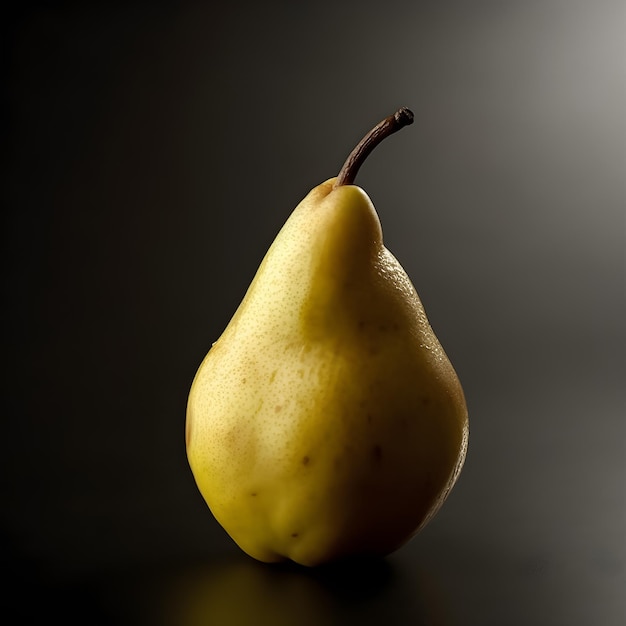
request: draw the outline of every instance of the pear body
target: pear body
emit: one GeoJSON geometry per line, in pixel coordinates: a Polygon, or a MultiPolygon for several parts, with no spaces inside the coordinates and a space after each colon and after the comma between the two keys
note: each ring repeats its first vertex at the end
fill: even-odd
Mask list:
{"type": "Polygon", "coordinates": [[[466,404],[458,377],[431,328],[417,294],[405,271],[383,244],[381,226],[371,201],[362,189],[351,184],[333,189],[333,178],[313,189],[292,213],[268,251],[235,315],[200,365],[192,384],[187,405],[186,444],[189,463],[200,491],[218,522],[244,551],[258,560],[271,562],[289,559],[309,567],[355,555],[383,555],[393,552],[410,539],[439,509],[460,473],[467,449],[468,423],[466,404]]]}

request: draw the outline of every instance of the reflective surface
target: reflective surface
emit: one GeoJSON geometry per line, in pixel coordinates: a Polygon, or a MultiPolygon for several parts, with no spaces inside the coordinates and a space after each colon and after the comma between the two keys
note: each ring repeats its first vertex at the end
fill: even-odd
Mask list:
{"type": "Polygon", "coordinates": [[[624,330],[625,80],[622,2],[501,2],[327,3],[322,1],[302,9],[291,3],[242,3],[220,9],[193,2],[136,3],[121,5],[25,2],[1,24],[7,52],[3,238],[4,352],[0,545],[8,609],[15,604],[17,623],[31,624],[58,617],[66,624],[362,624],[620,626],[626,622],[624,330]],[[387,245],[412,277],[433,326],[464,384],[470,415],[470,446],[462,476],[440,513],[414,541],[383,561],[352,563],[316,570],[258,564],[242,554],[215,522],[196,489],[184,453],[184,418],[189,385],[202,357],[230,319],[269,244],[295,205],[311,187],[333,175],[366,129],[401,105],[414,110],[416,123],[378,148],[358,176],[379,211],[387,245]]]}

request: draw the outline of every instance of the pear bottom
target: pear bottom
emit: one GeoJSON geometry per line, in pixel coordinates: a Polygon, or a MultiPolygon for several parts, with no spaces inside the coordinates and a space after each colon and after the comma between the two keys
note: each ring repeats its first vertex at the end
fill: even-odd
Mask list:
{"type": "MultiPolygon", "coordinates": [[[[265,373],[266,387],[261,392],[255,384],[245,402],[233,406],[256,406],[256,410],[220,414],[218,401],[212,413],[210,398],[221,398],[213,385],[221,368],[218,344],[213,355],[199,371],[188,405],[187,436],[188,459],[198,486],[214,516],[241,549],[254,558],[269,563],[288,559],[306,566],[315,566],[347,557],[361,555],[387,555],[405,544],[438,511],[458,477],[466,455],[468,435],[467,414],[462,392],[447,360],[440,358],[431,364],[423,354],[408,371],[400,365],[386,366],[385,384],[381,386],[371,359],[351,361],[311,354],[311,363],[334,363],[332,370],[315,376],[299,356],[296,362],[265,373]],[[296,385],[292,377],[299,368],[308,373],[308,384],[296,385]]],[[[236,374],[225,369],[224,374],[231,381],[236,374]]],[[[240,390],[239,402],[248,396],[240,390]]],[[[249,385],[241,379],[243,391],[249,385]]]]}

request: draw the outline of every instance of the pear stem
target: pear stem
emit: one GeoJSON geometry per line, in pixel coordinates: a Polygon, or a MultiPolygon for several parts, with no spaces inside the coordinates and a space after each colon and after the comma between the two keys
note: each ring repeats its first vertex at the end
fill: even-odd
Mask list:
{"type": "Polygon", "coordinates": [[[414,119],[414,114],[407,107],[402,107],[395,113],[384,119],[367,133],[350,154],[343,165],[333,185],[333,189],[343,185],[352,185],[362,164],[377,145],[384,139],[404,127],[413,123],[414,119]]]}

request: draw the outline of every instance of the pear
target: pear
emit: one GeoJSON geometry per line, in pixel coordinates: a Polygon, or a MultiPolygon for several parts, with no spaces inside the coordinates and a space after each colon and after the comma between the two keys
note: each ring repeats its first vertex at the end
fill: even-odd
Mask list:
{"type": "Polygon", "coordinates": [[[367,194],[352,182],[363,160],[382,139],[413,121],[413,114],[404,107],[371,130],[350,154],[339,175],[315,187],[297,206],[272,243],[233,318],[203,360],[192,383],[187,404],[186,435],[187,456],[197,486],[217,521],[245,553],[263,562],[290,560],[305,566],[315,566],[353,556],[388,555],[409,541],[438,511],[460,474],[468,445],[468,415],[462,387],[451,364],[430,325],[415,288],[401,265],[384,246],[380,221],[367,194]]]}

